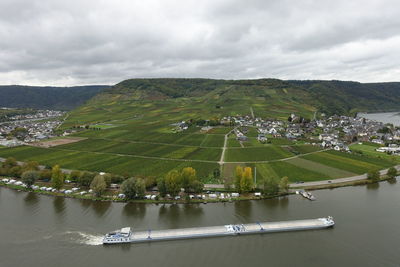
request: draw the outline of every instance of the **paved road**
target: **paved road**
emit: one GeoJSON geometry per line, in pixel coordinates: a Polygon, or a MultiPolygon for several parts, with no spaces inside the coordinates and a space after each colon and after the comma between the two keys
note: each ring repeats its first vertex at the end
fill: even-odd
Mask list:
{"type": "MultiPolygon", "coordinates": [[[[300,187],[317,186],[322,185],[335,184],[347,182],[352,182],[360,180],[364,180],[367,179],[367,174],[363,174],[361,175],[343,178],[334,179],[330,180],[317,181],[311,182],[307,182],[299,184],[293,183],[295,184],[290,184],[290,186],[291,188],[296,187],[300,187]]],[[[381,170],[380,173],[382,175],[386,174],[388,169],[383,169],[385,170],[381,170]]],[[[395,166],[395,167],[399,172],[400,170],[400,165],[395,166]]]]}
{"type": "MultiPolygon", "coordinates": [[[[297,183],[290,184],[290,188],[300,187],[317,186],[322,185],[335,184],[347,182],[352,182],[360,180],[364,180],[367,179],[367,174],[363,174],[363,175],[341,178],[336,179],[319,181],[311,182],[307,182],[300,184],[295,184],[297,183]],[[327,181],[331,181],[330,183],[327,181]]],[[[225,185],[221,184],[205,184],[205,189],[223,189],[225,185]]],[[[386,174],[388,169],[385,169],[380,171],[381,176],[386,174]]],[[[395,167],[399,172],[400,170],[400,165],[395,166],[395,167]]]]}
{"type": "MultiPolygon", "coordinates": [[[[227,164],[236,164],[249,163],[247,164],[254,163],[269,163],[274,162],[285,161],[293,159],[307,155],[314,154],[314,153],[318,153],[328,151],[333,149],[331,148],[327,148],[329,149],[325,149],[311,152],[302,154],[299,154],[291,157],[279,159],[273,160],[259,161],[255,161],[237,162],[224,162],[227,164]]],[[[235,149],[237,149],[236,147],[235,149]]]]}

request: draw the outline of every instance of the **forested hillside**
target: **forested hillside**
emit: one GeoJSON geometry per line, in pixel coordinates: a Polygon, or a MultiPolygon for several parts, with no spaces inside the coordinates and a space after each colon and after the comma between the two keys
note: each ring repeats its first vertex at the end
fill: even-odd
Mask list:
{"type": "Polygon", "coordinates": [[[207,112],[217,115],[227,115],[237,112],[248,112],[250,104],[260,116],[264,111],[266,116],[282,116],[287,113],[298,112],[306,116],[311,116],[315,110],[331,114],[353,114],[358,111],[388,111],[400,109],[400,83],[363,83],[343,81],[286,81],[275,79],[241,80],[187,79],[171,79],[131,79],[123,81],[113,86],[42,87],[20,86],[0,86],[0,106],[8,107],[71,110],[83,104],[97,94],[91,101],[88,108],[93,104],[119,104],[122,100],[124,105],[131,101],[143,100],[150,101],[177,100],[194,101],[192,104],[207,108],[207,112]]]}
{"type": "Polygon", "coordinates": [[[358,111],[384,111],[400,109],[400,83],[395,82],[387,83],[363,83],[347,81],[296,81],[292,80],[286,81],[275,79],[241,80],[184,79],[129,79],[121,82],[105,91],[105,94],[124,96],[124,99],[145,99],[150,100],[179,98],[202,97],[214,105],[229,106],[237,100],[242,103],[247,101],[249,105],[255,101],[259,105],[266,105],[270,111],[276,108],[288,109],[288,107],[305,105],[314,107],[319,111],[331,114],[351,114],[358,111]]]}
{"type": "Polygon", "coordinates": [[[0,86],[0,107],[26,108],[45,109],[70,110],[81,105],[108,86],[86,86],[64,87],[45,87],[27,86],[12,85],[8,86],[0,86]]]}
{"type": "Polygon", "coordinates": [[[400,108],[400,82],[376,83],[363,83],[343,81],[290,81],[288,82],[294,86],[299,86],[303,89],[311,94],[318,102],[317,109],[329,113],[345,114],[359,111],[398,111],[400,108]]]}

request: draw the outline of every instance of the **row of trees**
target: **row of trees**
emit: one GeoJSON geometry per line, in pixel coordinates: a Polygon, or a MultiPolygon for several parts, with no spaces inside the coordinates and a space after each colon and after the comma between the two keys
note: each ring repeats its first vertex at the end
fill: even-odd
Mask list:
{"type": "Polygon", "coordinates": [[[198,180],[195,169],[191,167],[185,167],[181,171],[175,170],[168,172],[166,176],[162,177],[157,180],[157,186],[161,197],[165,197],[168,193],[172,196],[177,196],[183,187],[185,193],[202,193],[204,186],[204,184],[198,180]]]}
{"type": "Polygon", "coordinates": [[[279,179],[275,177],[268,177],[263,179],[261,183],[261,187],[264,195],[271,196],[277,195],[279,193],[287,193],[289,189],[289,180],[286,176],[279,179]]]}
{"type": "MultiPolygon", "coordinates": [[[[247,193],[255,189],[255,185],[253,179],[252,167],[247,167],[237,166],[235,170],[234,185],[235,190],[241,193],[247,193]]],[[[289,181],[288,177],[284,177],[280,179],[270,176],[272,177],[267,177],[262,179],[258,184],[262,190],[265,195],[275,195],[280,192],[284,192],[284,193],[288,192],[289,186],[289,181]]],[[[227,183],[225,188],[229,189],[231,184],[227,183]]]]}
{"type": "MultiPolygon", "coordinates": [[[[64,183],[64,177],[65,179],[64,173],[63,173],[58,165],[55,165],[50,172],[50,176],[51,182],[52,187],[58,190],[61,189],[64,183]]],[[[29,188],[38,180],[41,178],[41,173],[43,173],[43,171],[39,171],[38,167],[33,169],[30,169],[23,172],[21,176],[21,179],[27,186],[29,188]]]]}
{"type": "Polygon", "coordinates": [[[121,191],[125,194],[126,198],[130,199],[139,198],[143,198],[145,194],[146,190],[146,185],[144,179],[140,178],[128,178],[122,183],[121,187],[121,191]]]}
{"type": "Polygon", "coordinates": [[[251,192],[254,188],[253,176],[251,167],[245,167],[237,166],[235,172],[234,185],[236,190],[242,193],[251,192]]]}
{"type": "MultiPolygon", "coordinates": [[[[156,181],[152,178],[128,178],[119,175],[105,174],[98,174],[86,171],[72,171],[67,177],[62,171],[60,166],[56,165],[51,168],[40,169],[38,163],[34,161],[27,162],[21,165],[13,158],[9,158],[0,165],[0,175],[7,176],[21,177],[22,181],[30,188],[37,180],[51,181],[52,187],[58,190],[62,188],[65,180],[67,178],[81,186],[88,187],[92,189],[96,196],[101,196],[112,183],[122,183],[121,187],[121,191],[130,199],[143,197],[147,189],[157,184],[161,196],[164,197],[168,194],[172,196],[177,196],[183,187],[184,193],[201,193],[205,185],[197,179],[196,169],[190,167],[186,167],[179,171],[175,170],[168,172],[166,176],[160,178],[156,181]]],[[[253,179],[252,167],[247,167],[237,166],[235,170],[234,184],[235,190],[241,193],[245,193],[255,190],[255,185],[253,179]]],[[[265,177],[257,184],[261,188],[264,195],[275,195],[281,192],[286,193],[289,189],[289,180],[287,176],[280,179],[273,177],[265,177]]],[[[369,180],[376,181],[380,181],[380,173],[376,170],[371,170],[367,176],[369,180]]],[[[387,172],[387,178],[394,178],[399,174],[395,167],[390,167],[387,172]]],[[[231,188],[231,183],[228,183],[227,188],[231,188]]],[[[219,169],[217,174],[219,177],[219,169]]]]}
{"type": "MultiPolygon", "coordinates": [[[[376,182],[380,180],[380,174],[378,170],[372,170],[368,172],[367,177],[370,180],[376,182]]],[[[386,172],[387,177],[392,179],[396,177],[398,174],[398,172],[396,168],[392,167],[388,169],[387,174],[386,172]]]]}

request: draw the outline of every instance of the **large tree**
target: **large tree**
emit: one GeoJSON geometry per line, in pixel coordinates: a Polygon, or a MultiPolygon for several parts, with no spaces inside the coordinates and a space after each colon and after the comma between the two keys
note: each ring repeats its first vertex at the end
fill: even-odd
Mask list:
{"type": "Polygon", "coordinates": [[[13,167],[18,165],[18,164],[15,158],[11,157],[8,157],[2,165],[3,168],[7,168],[9,169],[13,167]]]}
{"type": "Polygon", "coordinates": [[[35,161],[29,161],[25,163],[22,166],[22,170],[23,172],[28,171],[39,171],[39,163],[35,161]]]}
{"type": "Polygon", "coordinates": [[[181,185],[180,180],[181,182],[180,174],[177,170],[173,170],[169,172],[168,172],[165,178],[165,182],[166,190],[170,195],[174,196],[178,195],[181,189],[181,185]]]}
{"type": "Polygon", "coordinates": [[[96,196],[99,197],[104,193],[107,187],[107,185],[103,176],[99,174],[95,176],[90,185],[90,187],[93,191],[96,196]]]}
{"type": "Polygon", "coordinates": [[[279,183],[279,188],[281,191],[282,192],[287,193],[289,189],[289,180],[287,176],[286,176],[282,178],[281,179],[279,183]]]}
{"type": "Polygon", "coordinates": [[[241,192],[249,192],[252,190],[254,185],[253,180],[252,170],[251,167],[245,167],[242,173],[242,176],[240,182],[240,188],[241,192]]]}
{"type": "Polygon", "coordinates": [[[271,196],[276,195],[279,191],[279,181],[274,177],[269,177],[271,176],[264,178],[262,182],[263,186],[263,193],[266,195],[271,196]]]}
{"type": "Polygon", "coordinates": [[[137,178],[135,182],[135,184],[136,196],[140,198],[143,198],[145,194],[146,188],[145,181],[141,178],[137,178]]]}
{"type": "Polygon", "coordinates": [[[389,168],[387,172],[387,176],[390,178],[395,178],[397,176],[398,172],[396,168],[392,167],[390,168],[389,168]]]}
{"type": "Polygon", "coordinates": [[[367,177],[370,180],[375,181],[375,182],[380,180],[380,175],[378,170],[372,170],[368,172],[367,177]]]}
{"type": "Polygon", "coordinates": [[[157,187],[161,197],[165,197],[167,193],[166,185],[165,181],[165,177],[161,177],[157,179],[157,187]]]}
{"type": "Polygon", "coordinates": [[[83,171],[85,172],[82,172],[78,179],[78,184],[82,186],[89,186],[94,178],[95,176],[95,174],[87,171],[83,171]]]}
{"type": "Polygon", "coordinates": [[[58,190],[60,190],[62,187],[64,183],[64,175],[59,165],[55,165],[52,169],[52,174],[51,179],[52,187],[53,187],[58,190]]]}
{"type": "Polygon", "coordinates": [[[28,188],[31,188],[34,183],[38,180],[39,176],[39,172],[37,171],[24,171],[26,172],[22,173],[21,178],[22,182],[25,183],[28,188]]]}
{"type": "Polygon", "coordinates": [[[183,168],[180,175],[181,181],[181,185],[183,189],[184,187],[185,192],[193,191],[192,190],[192,186],[194,181],[197,179],[196,174],[196,170],[191,167],[185,167],[187,168],[183,168]]]}
{"type": "Polygon", "coordinates": [[[240,192],[241,190],[241,181],[243,173],[243,168],[241,166],[237,166],[235,170],[235,174],[234,183],[235,189],[240,192]]]}
{"type": "Polygon", "coordinates": [[[22,167],[18,165],[16,166],[15,166],[9,169],[8,170],[7,174],[14,177],[20,177],[22,173],[22,167]]]}
{"type": "Polygon", "coordinates": [[[204,184],[201,182],[197,180],[195,180],[192,184],[192,189],[194,193],[202,193],[204,188],[204,184]]]}
{"type": "Polygon", "coordinates": [[[137,193],[136,190],[136,182],[135,178],[128,178],[122,183],[121,188],[122,193],[125,194],[126,198],[128,199],[132,199],[136,198],[137,193]]]}

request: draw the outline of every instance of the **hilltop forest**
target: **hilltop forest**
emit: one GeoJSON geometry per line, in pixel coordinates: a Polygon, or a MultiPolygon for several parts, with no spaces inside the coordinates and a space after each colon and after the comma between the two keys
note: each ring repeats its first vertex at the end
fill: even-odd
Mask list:
{"type": "Polygon", "coordinates": [[[171,98],[180,98],[203,97],[207,101],[220,107],[229,106],[238,100],[253,102],[258,102],[262,105],[270,105],[270,109],[278,108],[281,103],[283,109],[290,109],[294,106],[302,106],[307,110],[309,105],[321,112],[332,114],[351,114],[358,111],[383,111],[400,110],[400,83],[395,82],[389,83],[364,83],[344,81],[302,81],[290,80],[286,81],[274,79],[242,80],[185,79],[130,79],[121,82],[116,85],[105,90],[104,94],[119,95],[124,95],[124,98],[157,100],[171,98]]]}
{"type": "Polygon", "coordinates": [[[8,85],[6,86],[0,86],[0,107],[17,108],[51,109],[56,110],[70,110],[79,106],[108,86],[86,86],[64,87],[46,87],[30,86],[8,85]]]}

